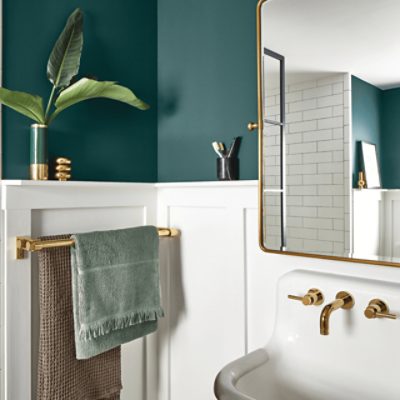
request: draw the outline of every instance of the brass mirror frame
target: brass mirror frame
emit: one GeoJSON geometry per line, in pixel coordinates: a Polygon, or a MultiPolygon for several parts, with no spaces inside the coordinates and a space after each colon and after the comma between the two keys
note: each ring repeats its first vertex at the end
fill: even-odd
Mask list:
{"type": "Polygon", "coordinates": [[[264,236],[264,204],[263,200],[264,196],[263,175],[264,171],[263,148],[263,130],[264,126],[263,115],[262,61],[262,6],[269,0],[259,0],[257,7],[257,19],[256,23],[257,35],[257,77],[258,123],[250,122],[248,125],[249,132],[258,129],[258,194],[259,198],[258,203],[259,204],[258,217],[259,233],[258,231],[259,245],[261,250],[267,253],[277,254],[301,257],[347,262],[373,265],[377,265],[395,267],[400,267],[400,263],[385,261],[363,259],[306,253],[268,249],[265,245],[264,236]]]}

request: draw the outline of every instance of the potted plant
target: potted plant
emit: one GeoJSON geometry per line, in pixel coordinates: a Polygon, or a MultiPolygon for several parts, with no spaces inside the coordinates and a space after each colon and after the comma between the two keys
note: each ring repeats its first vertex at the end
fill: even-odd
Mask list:
{"type": "Polygon", "coordinates": [[[129,89],[111,81],[99,81],[92,79],[84,78],[74,81],[79,71],[80,62],[83,44],[83,12],[77,8],[69,17],[65,27],[56,42],[48,60],[47,69],[47,76],[53,86],[45,110],[43,104],[43,99],[39,96],[23,92],[12,91],[5,88],[0,88],[0,103],[35,121],[31,126],[30,143],[30,178],[34,180],[48,180],[47,130],[49,126],[61,112],[73,105],[86,100],[96,98],[107,98],[125,103],[141,110],[146,110],[150,107],[141,100],[129,89]]]}

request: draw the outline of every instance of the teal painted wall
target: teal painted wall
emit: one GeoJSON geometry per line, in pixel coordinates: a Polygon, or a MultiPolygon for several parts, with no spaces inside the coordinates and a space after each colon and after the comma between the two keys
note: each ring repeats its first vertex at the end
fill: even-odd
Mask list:
{"type": "Polygon", "coordinates": [[[365,141],[373,143],[377,145],[377,149],[378,159],[381,160],[382,150],[381,138],[382,136],[382,97],[383,91],[376,87],[352,75],[352,111],[353,133],[353,186],[357,187],[360,155],[359,147],[357,144],[358,141],[365,141]]]}
{"type": "MultiPolygon", "coordinates": [[[[73,180],[150,181],[162,181],[216,180],[216,156],[211,147],[211,141],[216,139],[229,143],[234,136],[243,136],[240,158],[241,179],[257,179],[257,134],[248,134],[246,127],[247,121],[256,119],[256,85],[255,8],[257,0],[233,2],[225,0],[214,1],[172,0],[158,2],[158,22],[157,26],[157,1],[121,0],[110,3],[106,0],[40,0],[29,2],[22,0],[4,0],[4,87],[35,93],[47,98],[51,87],[44,73],[49,53],[70,12],[79,5],[85,13],[85,41],[80,74],[94,75],[102,80],[114,79],[133,89],[139,96],[152,105],[151,111],[141,112],[125,105],[104,100],[95,100],[78,105],[63,113],[50,129],[50,156],[67,156],[73,160],[73,180]],[[159,89],[157,93],[157,57],[159,89]]],[[[3,177],[9,179],[26,178],[29,159],[29,120],[5,108],[3,118],[3,177]]]]}
{"type": "MultiPolygon", "coordinates": [[[[120,103],[103,100],[94,100],[82,103],[64,112],[50,128],[50,156],[66,156],[72,158],[73,180],[126,181],[157,181],[157,0],[33,0],[3,0],[4,16],[3,83],[5,87],[39,94],[47,100],[51,88],[45,73],[48,56],[55,41],[62,29],[69,14],[79,5],[85,14],[84,47],[80,74],[96,76],[99,80],[116,80],[134,90],[136,94],[152,106],[150,111],[142,112],[120,103]]],[[[5,108],[3,116],[3,177],[9,179],[26,178],[29,161],[29,120],[5,108]]]]}
{"type": "Polygon", "coordinates": [[[216,180],[216,156],[211,147],[211,141],[217,140],[229,143],[234,136],[243,136],[242,146],[240,152],[240,179],[257,179],[257,135],[247,133],[246,126],[248,121],[256,119],[257,106],[256,83],[256,0],[235,1],[227,0],[161,0],[158,4],[158,46],[159,110],[158,133],[158,181],[216,180]]]}
{"type": "Polygon", "coordinates": [[[352,101],[353,133],[353,153],[355,162],[353,164],[353,185],[357,185],[360,154],[357,142],[363,140],[376,144],[381,173],[382,187],[386,189],[400,189],[400,183],[400,88],[396,88],[388,90],[382,90],[372,85],[353,76],[352,79],[352,101]]]}
{"type": "Polygon", "coordinates": [[[383,126],[383,138],[381,152],[384,156],[382,158],[382,168],[383,184],[385,188],[400,188],[400,88],[390,89],[383,92],[382,122],[383,126]]]}

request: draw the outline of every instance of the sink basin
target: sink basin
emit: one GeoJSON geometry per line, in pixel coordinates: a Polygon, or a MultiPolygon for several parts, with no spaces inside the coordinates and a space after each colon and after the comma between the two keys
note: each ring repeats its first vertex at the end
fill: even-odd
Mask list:
{"type": "Polygon", "coordinates": [[[400,369],[400,320],[380,319],[367,319],[364,315],[364,310],[371,299],[380,298],[389,305],[393,313],[400,313],[400,285],[396,283],[363,279],[340,275],[295,271],[284,275],[279,282],[276,319],[272,338],[267,345],[229,364],[220,371],[215,382],[215,395],[220,400],[400,400],[400,380],[398,376],[400,369]],[[312,287],[320,289],[325,296],[324,305],[333,300],[337,292],[345,290],[351,293],[355,300],[355,306],[350,310],[337,310],[331,315],[329,336],[321,336],[319,330],[319,318],[323,306],[303,306],[301,302],[293,301],[287,298],[288,294],[303,295],[312,287]]]}

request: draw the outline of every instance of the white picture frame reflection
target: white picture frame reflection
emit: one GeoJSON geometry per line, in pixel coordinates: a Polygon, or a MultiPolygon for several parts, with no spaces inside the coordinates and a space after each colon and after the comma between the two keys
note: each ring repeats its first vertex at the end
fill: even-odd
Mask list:
{"type": "Polygon", "coordinates": [[[376,145],[365,141],[360,141],[361,148],[361,152],[362,166],[364,171],[367,189],[379,189],[382,187],[381,182],[381,178],[378,158],[377,156],[376,145]]]}

